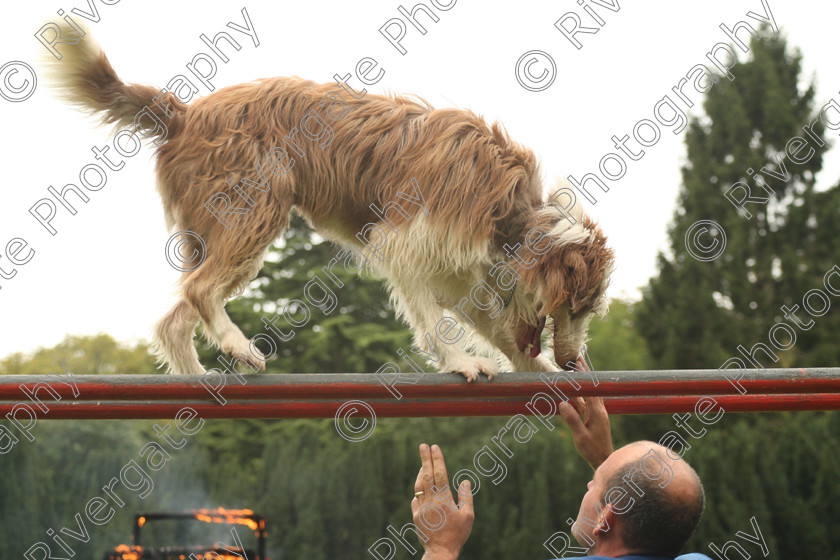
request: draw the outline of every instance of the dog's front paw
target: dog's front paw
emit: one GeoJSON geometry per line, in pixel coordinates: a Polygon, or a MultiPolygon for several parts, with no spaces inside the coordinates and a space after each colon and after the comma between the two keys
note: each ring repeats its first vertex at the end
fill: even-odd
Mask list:
{"type": "Polygon", "coordinates": [[[257,368],[260,372],[264,372],[266,368],[266,358],[258,349],[254,348],[245,353],[244,354],[244,360],[247,364],[253,368],[257,368]]]}
{"type": "Polygon", "coordinates": [[[520,352],[514,355],[511,361],[513,367],[513,371],[522,372],[557,372],[559,368],[544,356],[540,355],[535,358],[531,358],[525,353],[520,352]]]}
{"type": "Polygon", "coordinates": [[[491,379],[498,374],[498,368],[494,361],[485,358],[471,357],[449,364],[447,370],[452,372],[461,374],[470,382],[477,380],[480,375],[484,375],[491,379]]]}
{"type": "Polygon", "coordinates": [[[222,350],[228,355],[237,361],[245,364],[251,368],[251,370],[265,371],[266,365],[266,359],[260,350],[255,347],[248,348],[243,351],[233,348],[228,350],[223,347],[222,350]]]}
{"type": "Polygon", "coordinates": [[[266,357],[255,345],[250,343],[243,335],[235,333],[230,333],[222,339],[221,345],[221,349],[224,353],[249,366],[252,370],[265,371],[266,365],[266,357]]]}

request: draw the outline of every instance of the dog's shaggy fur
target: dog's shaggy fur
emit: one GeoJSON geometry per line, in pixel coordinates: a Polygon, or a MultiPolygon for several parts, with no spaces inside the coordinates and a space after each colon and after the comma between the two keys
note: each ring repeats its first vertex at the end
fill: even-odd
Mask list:
{"type": "Polygon", "coordinates": [[[519,371],[556,371],[556,366],[539,354],[540,334],[547,318],[553,330],[553,352],[560,367],[577,359],[591,315],[606,313],[605,291],[614,258],[602,233],[577,207],[574,223],[546,204],[534,154],[511,140],[497,124],[490,126],[469,110],[436,110],[416,99],[368,94],[296,78],[275,78],[229,87],[187,104],[152,87],[123,84],[90,36],[63,50],[65,59],[53,63],[62,96],[120,127],[133,127],[138,113],[148,111],[141,124],[151,125],[150,111],[163,126],[143,132],[157,144],[157,183],[169,227],[196,232],[207,242],[206,262],[181,277],[181,299],[156,325],[156,342],[171,371],[181,374],[203,374],[192,340],[199,320],[210,340],[255,368],[264,369],[264,362],[224,311],[225,300],[256,276],[267,248],[289,224],[289,212],[295,207],[324,236],[368,255],[370,267],[385,278],[398,311],[415,329],[417,346],[432,354],[438,370],[459,372],[469,380],[497,373],[495,362],[467,354],[459,328],[467,325],[502,352],[519,371]],[[246,213],[224,215],[230,230],[204,206],[218,193],[228,193],[233,206],[246,207],[246,213]],[[388,236],[377,259],[357,236],[371,222],[388,236]],[[459,321],[448,333],[439,322],[445,314],[459,321]],[[384,221],[371,209],[395,202],[384,221]],[[477,285],[497,301],[494,306],[475,295],[477,285]],[[415,183],[424,203],[411,203],[397,194],[416,195],[415,183]],[[501,290],[501,277],[518,280],[512,289],[501,290]],[[247,198],[232,190],[238,184],[247,198]]]}

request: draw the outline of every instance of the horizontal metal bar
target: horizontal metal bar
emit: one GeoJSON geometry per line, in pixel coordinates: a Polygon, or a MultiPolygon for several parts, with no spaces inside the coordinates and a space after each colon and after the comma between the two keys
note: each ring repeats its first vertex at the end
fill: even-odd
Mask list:
{"type": "Polygon", "coordinates": [[[21,385],[30,392],[40,385],[39,398],[45,402],[57,400],[51,392],[66,400],[152,400],[169,401],[192,400],[215,401],[215,397],[203,383],[210,386],[222,385],[216,392],[227,399],[279,400],[395,398],[384,383],[391,383],[401,397],[421,399],[495,397],[530,397],[538,392],[550,390],[549,383],[568,396],[580,395],[627,396],[737,394],[736,382],[750,394],[818,393],[840,392],[840,368],[786,368],[782,369],[714,370],[672,370],[561,372],[557,374],[503,373],[488,382],[485,377],[469,385],[460,375],[432,373],[422,374],[404,373],[396,384],[394,375],[379,376],[383,381],[371,374],[245,374],[246,385],[242,385],[232,376],[213,375],[197,376],[159,375],[73,375],[72,380],[80,394],[75,398],[72,386],[52,377],[42,376],[0,375],[0,401],[28,401],[21,385]]]}
{"type": "MultiPolygon", "coordinates": [[[[351,417],[369,417],[370,413],[364,406],[350,401],[298,401],[282,400],[273,402],[230,400],[225,405],[203,402],[116,401],[98,402],[49,402],[47,414],[39,415],[39,419],[172,419],[188,406],[201,418],[332,418],[343,405],[342,414],[351,417]]],[[[545,417],[554,416],[556,409],[546,399],[538,399],[530,406],[530,399],[501,398],[491,399],[397,399],[363,401],[374,410],[376,417],[430,417],[538,415],[545,417]]],[[[727,412],[840,410],[840,393],[804,394],[760,395],[715,395],[711,397],[727,412]]],[[[652,414],[682,412],[694,412],[703,396],[657,396],[653,397],[611,397],[605,399],[607,410],[612,414],[652,414]]],[[[0,417],[12,411],[13,403],[0,403],[0,417]]],[[[26,420],[25,413],[21,419],[26,420]]]]}

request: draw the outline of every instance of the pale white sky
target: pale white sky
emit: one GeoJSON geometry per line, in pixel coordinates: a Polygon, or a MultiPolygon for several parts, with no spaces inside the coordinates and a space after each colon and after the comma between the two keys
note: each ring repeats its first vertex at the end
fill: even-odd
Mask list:
{"type": "MultiPolygon", "coordinates": [[[[400,2],[317,2],[262,1],[218,2],[126,1],[108,6],[100,0],[77,0],[71,3],[46,0],[17,3],[5,20],[0,42],[0,67],[10,61],[28,62],[40,76],[40,44],[33,36],[45,21],[58,21],[57,11],[96,5],[101,20],[87,25],[124,81],[163,86],[175,75],[187,73],[186,65],[196,54],[210,51],[198,37],[226,30],[243,46],[237,53],[223,46],[230,58],[211,81],[218,88],[262,77],[293,75],[328,83],[334,74],[353,73],[358,60],[372,56],[386,72],[384,78],[369,91],[419,94],[437,107],[463,107],[503,123],[513,138],[532,149],[541,160],[546,186],[569,174],[578,178],[597,169],[600,158],[614,149],[610,137],[631,134],[639,119],[653,119],[653,107],[694,65],[706,62],[705,53],[726,37],[718,25],[750,21],[746,12],[765,13],[761,0],[689,2],[664,1],[623,2],[618,12],[576,1],[456,2],[448,11],[432,8],[439,17],[437,24],[418,16],[429,32],[424,35],[407,23],[403,56],[379,33],[379,27],[399,15],[400,2]],[[553,84],[542,92],[527,91],[516,82],[515,65],[524,52],[541,49],[554,59],[558,73],[553,84]],[[553,25],[565,12],[577,11],[584,26],[596,25],[584,9],[591,5],[606,23],[597,34],[577,35],[584,47],[577,51],[553,25]],[[246,7],[260,43],[257,48],[247,36],[224,26],[229,22],[243,26],[241,8],[246,7]]],[[[0,278],[0,356],[56,344],[67,334],[108,333],[122,340],[150,338],[151,326],[170,307],[178,274],[163,258],[167,237],[148,147],[118,171],[110,172],[107,184],[72,216],[59,205],[52,237],[29,213],[29,208],[48,195],[47,188],[78,182],[79,170],[95,161],[91,148],[112,143],[107,130],[52,97],[42,79],[31,98],[16,104],[0,98],[0,151],[4,171],[3,202],[0,206],[0,267],[9,273],[13,265],[2,251],[10,239],[21,236],[36,253],[11,279],[0,278]]],[[[611,294],[635,296],[655,270],[655,254],[666,246],[666,228],[673,212],[684,155],[683,137],[663,126],[660,140],[637,162],[628,161],[627,173],[588,210],[601,222],[619,256],[611,294]]],[[[816,76],[819,106],[840,94],[840,67],[837,63],[836,4],[811,0],[769,0],[774,17],[791,44],[803,50],[806,78],[816,76]]],[[[836,150],[828,153],[819,181],[824,188],[840,179],[840,163],[836,150]]],[[[530,69],[534,75],[542,71],[538,63],[530,69]]],[[[21,74],[9,78],[19,86],[21,74]]]]}

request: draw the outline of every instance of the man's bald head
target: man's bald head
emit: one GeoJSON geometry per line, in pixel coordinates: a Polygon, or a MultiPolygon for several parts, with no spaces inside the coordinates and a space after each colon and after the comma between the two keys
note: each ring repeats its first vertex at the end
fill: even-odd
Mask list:
{"type": "Polygon", "coordinates": [[[655,442],[639,441],[630,444],[614,452],[603,466],[610,470],[601,499],[606,503],[612,503],[614,511],[620,514],[620,536],[626,548],[637,553],[671,555],[677,555],[691,536],[699,522],[705,503],[704,491],[698,475],[690,465],[671,451],[655,442]]]}

